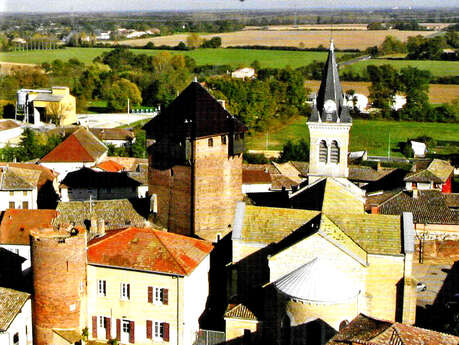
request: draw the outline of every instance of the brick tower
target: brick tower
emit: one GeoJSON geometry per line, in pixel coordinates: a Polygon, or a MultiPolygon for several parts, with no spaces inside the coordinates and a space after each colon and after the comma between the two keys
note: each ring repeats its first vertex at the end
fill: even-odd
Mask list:
{"type": "Polygon", "coordinates": [[[326,176],[341,178],[348,178],[348,172],[347,158],[349,145],[349,132],[352,125],[352,119],[345,104],[342,88],[340,83],[334,50],[334,45],[332,40],[328,56],[323,73],[323,77],[318,94],[313,104],[311,117],[308,122],[308,126],[310,133],[310,154],[309,183],[313,182],[319,178],[326,176]]]}
{"type": "Polygon", "coordinates": [[[86,247],[86,231],[79,232],[73,228],[68,229],[42,229],[31,232],[31,252],[34,296],[32,305],[34,336],[34,345],[44,345],[53,344],[53,329],[75,330],[79,335],[86,324],[86,268],[87,264],[86,247]]]}
{"type": "Polygon", "coordinates": [[[231,232],[235,206],[237,202],[242,200],[242,153],[244,149],[244,133],[247,129],[197,82],[192,82],[161,114],[149,122],[144,128],[147,133],[147,138],[155,141],[149,148],[149,192],[157,202],[157,215],[160,223],[172,232],[187,235],[195,235],[210,241],[215,241],[231,232]]]}

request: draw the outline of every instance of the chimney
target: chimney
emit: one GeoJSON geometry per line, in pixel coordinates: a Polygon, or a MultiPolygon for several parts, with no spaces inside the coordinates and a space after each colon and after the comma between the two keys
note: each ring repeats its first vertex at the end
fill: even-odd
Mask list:
{"type": "Polygon", "coordinates": [[[94,234],[97,234],[97,217],[94,215],[92,215],[90,221],[91,223],[90,228],[90,232],[94,234]]]}
{"type": "Polygon", "coordinates": [[[416,199],[417,199],[419,195],[419,191],[416,189],[414,189],[412,190],[413,194],[413,198],[416,199]]]}
{"type": "Polygon", "coordinates": [[[97,218],[97,234],[100,236],[104,236],[105,234],[105,223],[104,219],[99,218],[98,220],[97,218]]]}
{"type": "Polygon", "coordinates": [[[376,170],[379,171],[383,170],[382,169],[381,162],[379,161],[378,160],[376,170]]]}
{"type": "Polygon", "coordinates": [[[371,206],[371,214],[379,214],[379,210],[378,206],[371,206]]]}

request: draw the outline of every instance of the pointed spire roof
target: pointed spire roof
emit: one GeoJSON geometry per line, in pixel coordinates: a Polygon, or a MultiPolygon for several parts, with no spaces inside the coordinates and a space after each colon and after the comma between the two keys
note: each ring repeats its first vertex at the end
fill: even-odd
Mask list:
{"type": "Polygon", "coordinates": [[[338,68],[335,55],[333,39],[331,41],[328,57],[324,68],[322,80],[310,120],[312,122],[352,122],[348,109],[345,106],[344,97],[339,77],[338,68]]]}
{"type": "Polygon", "coordinates": [[[245,132],[247,129],[240,121],[235,118],[197,81],[193,81],[182,92],[160,115],[154,118],[143,127],[149,136],[154,138],[162,136],[166,133],[178,137],[189,137],[196,138],[228,133],[235,132],[245,132]]]}

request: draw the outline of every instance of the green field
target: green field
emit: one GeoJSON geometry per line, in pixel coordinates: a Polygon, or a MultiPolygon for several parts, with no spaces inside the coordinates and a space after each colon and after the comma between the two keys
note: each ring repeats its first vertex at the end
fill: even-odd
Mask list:
{"type": "MultiPolygon", "coordinates": [[[[320,61],[325,61],[327,56],[327,52],[290,51],[265,50],[243,49],[198,49],[190,51],[168,51],[172,54],[181,54],[193,57],[196,61],[198,65],[222,65],[227,64],[234,67],[250,65],[254,60],[258,60],[262,67],[266,67],[281,68],[289,65],[294,68],[310,64],[315,60],[320,61]]],[[[109,48],[66,48],[57,50],[43,51],[28,51],[0,53],[0,61],[18,63],[40,64],[44,62],[50,62],[56,59],[67,60],[71,58],[75,58],[89,65],[94,58],[111,49],[109,48]]],[[[412,66],[422,69],[429,70],[435,76],[453,76],[459,74],[459,61],[423,61],[403,60],[381,59],[373,59],[356,63],[346,67],[342,70],[352,69],[359,73],[371,64],[376,65],[389,64],[397,68],[412,66]]],[[[153,50],[133,49],[132,51],[137,54],[155,55],[164,50],[153,50]]],[[[338,57],[344,53],[337,53],[338,57]]]]}
{"type": "MultiPolygon", "coordinates": [[[[307,65],[316,60],[325,61],[327,56],[326,52],[279,51],[238,49],[221,49],[200,49],[189,51],[168,51],[172,54],[181,54],[193,57],[199,65],[209,64],[216,65],[228,64],[234,67],[242,65],[248,65],[257,59],[263,67],[284,67],[288,65],[295,68],[300,66],[307,65]]],[[[50,62],[56,59],[67,60],[71,58],[75,58],[87,64],[91,63],[94,58],[109,50],[109,48],[67,48],[58,50],[44,51],[12,52],[0,53],[0,61],[7,62],[21,63],[40,64],[44,62],[50,62]]],[[[132,51],[137,54],[155,55],[164,50],[153,50],[133,49],[132,51]]]]}
{"type": "Polygon", "coordinates": [[[399,69],[409,66],[424,70],[429,70],[433,76],[455,76],[459,75],[459,61],[446,61],[424,60],[404,60],[382,59],[373,59],[369,60],[363,61],[344,67],[343,70],[352,69],[357,72],[362,72],[360,71],[365,70],[368,65],[378,65],[388,64],[393,66],[394,68],[399,69]]]}
{"type": "MultiPolygon", "coordinates": [[[[449,141],[457,141],[458,145],[450,148],[447,153],[459,152],[459,124],[415,122],[381,121],[355,119],[351,130],[350,147],[351,151],[367,150],[370,155],[387,155],[388,151],[389,135],[390,133],[390,139],[391,155],[396,156],[402,156],[400,152],[397,152],[397,146],[399,142],[405,141],[410,138],[426,135],[438,140],[449,141]]],[[[247,149],[262,150],[266,149],[267,136],[268,138],[268,150],[281,150],[284,143],[288,140],[296,141],[303,137],[309,144],[309,132],[306,123],[306,118],[302,117],[298,117],[292,120],[288,124],[276,129],[271,128],[268,134],[264,133],[248,137],[247,144],[247,149]]]]}

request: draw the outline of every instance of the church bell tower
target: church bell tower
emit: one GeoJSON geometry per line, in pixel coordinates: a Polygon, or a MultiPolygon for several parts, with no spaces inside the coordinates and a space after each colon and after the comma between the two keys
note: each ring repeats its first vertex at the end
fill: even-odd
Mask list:
{"type": "Polygon", "coordinates": [[[324,68],[323,75],[319,91],[313,105],[311,115],[307,124],[310,132],[310,153],[309,184],[323,177],[328,177],[347,178],[349,173],[347,163],[349,144],[349,132],[352,125],[352,119],[346,106],[343,91],[340,83],[334,49],[333,41],[331,41],[328,57],[324,68]]]}

